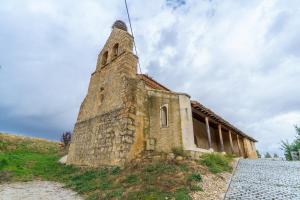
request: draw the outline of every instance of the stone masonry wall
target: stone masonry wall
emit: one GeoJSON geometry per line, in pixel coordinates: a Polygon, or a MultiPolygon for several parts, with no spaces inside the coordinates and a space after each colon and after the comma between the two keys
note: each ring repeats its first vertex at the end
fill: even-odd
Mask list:
{"type": "Polygon", "coordinates": [[[119,109],[96,117],[89,120],[83,121],[76,124],[74,131],[76,134],[72,142],[76,144],[76,148],[69,150],[74,151],[74,155],[72,158],[72,164],[93,166],[106,165],[113,165],[125,162],[126,154],[129,152],[131,144],[133,143],[134,130],[127,129],[127,124],[133,123],[132,119],[128,118],[124,113],[124,109],[119,109]]]}
{"type": "Polygon", "coordinates": [[[155,150],[161,152],[170,152],[173,147],[182,147],[181,125],[179,99],[179,95],[171,92],[155,90],[149,90],[148,95],[149,106],[150,128],[148,138],[154,138],[156,142],[155,146],[155,150]],[[160,107],[167,104],[168,108],[168,127],[161,127],[160,118],[160,107]]]}
{"type": "Polygon", "coordinates": [[[142,133],[136,125],[144,120],[143,113],[138,110],[137,103],[138,99],[142,99],[144,95],[137,93],[140,80],[136,76],[137,58],[132,52],[132,37],[125,31],[114,28],[102,51],[100,52],[96,69],[91,78],[88,93],[81,105],[72,140],[69,151],[67,163],[70,164],[94,166],[109,165],[122,165],[131,159],[136,153],[141,151],[142,133]],[[119,46],[118,56],[112,57],[111,49],[117,42],[119,46]],[[108,52],[108,62],[103,64],[101,59],[103,52],[108,52]]]}

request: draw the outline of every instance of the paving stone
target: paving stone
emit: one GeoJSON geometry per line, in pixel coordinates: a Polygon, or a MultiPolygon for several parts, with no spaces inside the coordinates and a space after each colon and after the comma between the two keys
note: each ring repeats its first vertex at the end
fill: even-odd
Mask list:
{"type": "Polygon", "coordinates": [[[242,159],[239,163],[233,176],[227,193],[224,200],[268,200],[300,200],[300,161],[285,161],[260,159],[258,160],[252,160],[242,159]]]}

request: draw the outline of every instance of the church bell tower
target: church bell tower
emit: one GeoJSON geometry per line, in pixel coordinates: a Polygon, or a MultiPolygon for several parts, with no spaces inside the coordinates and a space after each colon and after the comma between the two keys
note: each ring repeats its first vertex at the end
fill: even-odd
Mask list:
{"type": "Polygon", "coordinates": [[[133,37],[127,32],[127,28],[124,22],[117,20],[113,25],[110,35],[99,54],[97,61],[96,70],[92,73],[87,94],[81,105],[76,124],[75,124],[73,136],[68,155],[67,163],[71,164],[92,166],[109,165],[122,165],[128,158],[129,153],[135,140],[135,126],[134,128],[136,109],[135,110],[136,92],[136,86],[138,81],[137,74],[137,58],[133,53],[133,37]]]}

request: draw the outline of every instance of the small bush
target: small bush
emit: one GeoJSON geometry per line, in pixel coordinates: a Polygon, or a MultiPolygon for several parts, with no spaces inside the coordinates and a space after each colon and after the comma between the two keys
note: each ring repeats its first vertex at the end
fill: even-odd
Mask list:
{"type": "Polygon", "coordinates": [[[119,166],[114,166],[113,168],[112,166],[111,173],[112,175],[116,175],[120,173],[121,169],[119,166]]]}
{"type": "Polygon", "coordinates": [[[272,158],[272,157],[268,151],[265,155],[265,158],[272,158]]]}
{"type": "Polygon", "coordinates": [[[187,157],[187,155],[185,151],[184,152],[183,148],[179,147],[174,147],[173,149],[172,147],[172,152],[176,155],[174,156],[178,156],[187,157]]]}
{"type": "Polygon", "coordinates": [[[61,137],[61,142],[63,142],[65,148],[67,148],[71,142],[71,138],[72,136],[71,132],[64,132],[61,137]]]}
{"type": "Polygon", "coordinates": [[[209,171],[210,171],[213,173],[219,173],[225,171],[229,171],[233,168],[230,165],[231,160],[232,162],[232,158],[228,156],[225,156],[219,153],[205,153],[207,154],[203,154],[201,157],[200,163],[208,167],[209,171]]]}
{"type": "Polygon", "coordinates": [[[1,160],[0,161],[0,170],[1,170],[6,166],[8,165],[8,161],[4,158],[1,160]]]}
{"type": "Polygon", "coordinates": [[[188,180],[189,182],[194,181],[198,182],[202,182],[202,177],[199,173],[193,172],[190,176],[189,174],[188,180]]]}

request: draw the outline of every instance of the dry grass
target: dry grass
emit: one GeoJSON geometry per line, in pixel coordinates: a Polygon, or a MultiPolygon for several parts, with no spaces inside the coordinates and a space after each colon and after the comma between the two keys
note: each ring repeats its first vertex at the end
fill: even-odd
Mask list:
{"type": "Polygon", "coordinates": [[[4,133],[0,133],[0,152],[11,152],[20,150],[22,151],[26,151],[42,153],[46,153],[59,152],[61,144],[60,142],[52,141],[40,138],[36,138],[23,136],[16,135],[4,133]]]}

